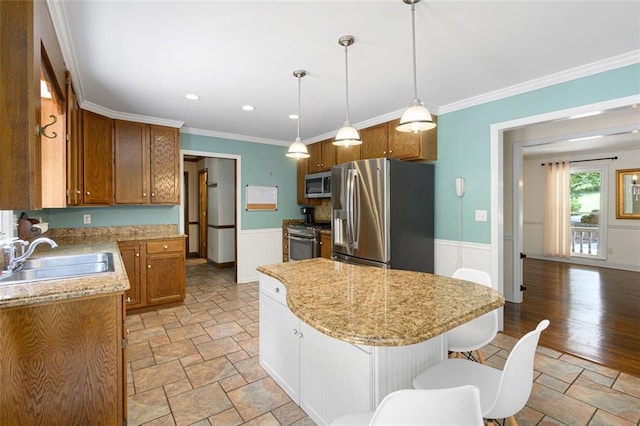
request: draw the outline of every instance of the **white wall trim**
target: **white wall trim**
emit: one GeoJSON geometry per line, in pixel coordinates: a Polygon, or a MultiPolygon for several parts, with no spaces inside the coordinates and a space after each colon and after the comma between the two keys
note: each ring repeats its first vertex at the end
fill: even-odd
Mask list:
{"type": "Polygon", "coordinates": [[[255,269],[261,265],[280,263],[282,262],[282,228],[265,228],[259,229],[245,230],[240,232],[238,238],[238,257],[242,256],[243,262],[237,264],[237,282],[240,284],[258,281],[259,277],[259,272],[255,269]]]}
{"type": "Polygon", "coordinates": [[[210,130],[186,127],[181,128],[182,133],[225,139],[264,144],[282,146],[289,146],[292,141],[284,141],[272,139],[236,134],[221,132],[210,130]]]}
{"type": "Polygon", "coordinates": [[[640,62],[640,50],[636,50],[627,53],[573,68],[532,80],[469,98],[456,102],[444,105],[439,108],[438,114],[448,113],[493,101],[539,89],[562,83],[576,79],[615,69],[640,62]]]}

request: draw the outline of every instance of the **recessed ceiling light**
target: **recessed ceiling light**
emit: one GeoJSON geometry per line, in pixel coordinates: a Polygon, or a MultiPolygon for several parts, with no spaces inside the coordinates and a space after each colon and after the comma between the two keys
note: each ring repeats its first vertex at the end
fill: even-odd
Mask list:
{"type": "Polygon", "coordinates": [[[194,94],[187,93],[189,94],[185,94],[185,98],[189,100],[198,100],[201,98],[198,95],[194,94]]]}
{"type": "Polygon", "coordinates": [[[294,120],[299,118],[300,117],[296,114],[291,114],[288,116],[290,119],[294,119],[294,120]]]}
{"type": "Polygon", "coordinates": [[[251,105],[246,105],[242,106],[242,108],[244,111],[253,111],[254,109],[255,108],[251,105]]]}

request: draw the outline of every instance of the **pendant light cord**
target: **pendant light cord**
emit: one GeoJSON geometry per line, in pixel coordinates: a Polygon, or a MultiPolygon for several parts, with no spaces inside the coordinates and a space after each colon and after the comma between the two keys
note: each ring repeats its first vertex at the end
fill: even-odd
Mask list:
{"type": "Polygon", "coordinates": [[[412,35],[413,57],[413,72],[414,94],[414,99],[416,100],[418,99],[417,88],[417,78],[416,73],[417,75],[416,47],[415,26],[415,2],[411,3],[412,25],[412,35]]]}
{"type": "Polygon", "coordinates": [[[298,76],[298,109],[297,130],[297,137],[299,140],[300,136],[300,129],[301,109],[301,76],[298,76]]]}
{"type": "Polygon", "coordinates": [[[346,86],[345,84],[346,90],[345,89],[346,97],[346,122],[350,122],[349,115],[349,93],[348,72],[348,47],[349,46],[345,45],[345,78],[346,86]]]}

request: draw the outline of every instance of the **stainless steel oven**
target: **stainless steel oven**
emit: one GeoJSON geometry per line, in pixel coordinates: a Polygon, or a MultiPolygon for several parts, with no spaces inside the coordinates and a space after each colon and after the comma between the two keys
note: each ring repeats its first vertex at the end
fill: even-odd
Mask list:
{"type": "Polygon", "coordinates": [[[321,249],[320,245],[321,243],[319,228],[311,226],[299,225],[293,225],[288,228],[289,234],[289,260],[300,260],[320,257],[321,249]]]}

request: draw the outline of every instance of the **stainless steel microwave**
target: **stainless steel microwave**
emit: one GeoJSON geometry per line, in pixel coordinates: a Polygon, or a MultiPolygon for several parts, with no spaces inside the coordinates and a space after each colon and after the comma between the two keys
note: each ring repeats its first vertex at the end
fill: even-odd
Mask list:
{"type": "Polygon", "coordinates": [[[305,177],[305,198],[331,198],[331,171],[327,172],[324,172],[308,174],[305,177]]]}

